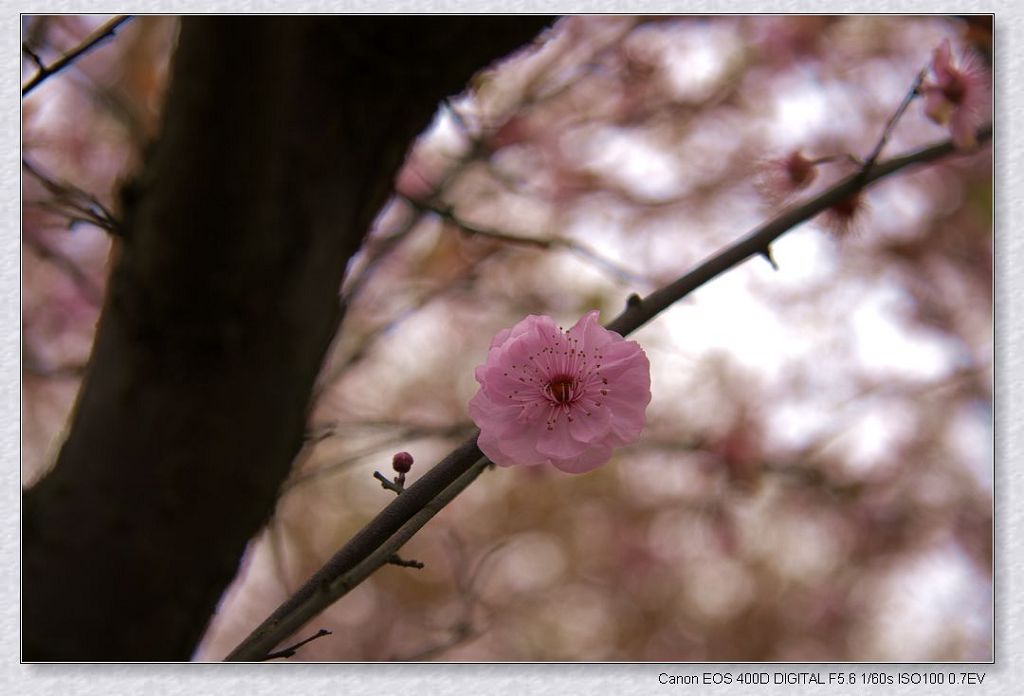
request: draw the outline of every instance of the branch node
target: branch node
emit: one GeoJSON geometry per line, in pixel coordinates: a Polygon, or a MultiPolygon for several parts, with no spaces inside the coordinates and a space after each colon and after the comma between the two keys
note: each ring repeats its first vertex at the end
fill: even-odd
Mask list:
{"type": "Polygon", "coordinates": [[[273,659],[282,658],[286,659],[294,656],[299,648],[323,636],[332,635],[332,632],[326,629],[320,629],[316,634],[282,650],[269,653],[259,661],[265,661],[273,659]]]}
{"type": "Polygon", "coordinates": [[[920,95],[920,88],[927,73],[927,66],[918,72],[911,87],[896,110],[888,120],[880,137],[872,151],[865,160],[862,169],[862,177],[866,178],[882,152],[898,122],[912,101],[920,95]]]}
{"type": "Polygon", "coordinates": [[[401,558],[398,554],[394,554],[387,558],[387,563],[393,565],[410,568],[421,569],[425,567],[425,564],[414,559],[408,559],[408,560],[401,558]]]}
{"type": "MultiPolygon", "coordinates": [[[[361,582],[384,563],[424,525],[466,488],[484,469],[494,465],[478,450],[478,431],[410,486],[409,493],[394,500],[332,557],[321,569],[227,656],[226,660],[253,660],[264,654],[271,647],[361,582]],[[333,584],[326,578],[334,578],[336,591],[327,594],[333,584]],[[313,596],[320,589],[327,596],[313,596]]],[[[625,336],[631,333],[669,306],[710,280],[757,254],[767,254],[770,243],[786,232],[867,185],[912,165],[919,165],[956,152],[952,139],[947,139],[874,165],[867,173],[849,176],[802,205],[785,211],[682,276],[648,295],[638,310],[623,312],[604,327],[625,336]]],[[[978,129],[978,141],[990,139],[992,127],[988,125],[978,129]]],[[[386,489],[393,489],[393,483],[376,471],[375,476],[386,489]]]]}
{"type": "Polygon", "coordinates": [[[40,72],[46,69],[40,56],[26,43],[22,43],[22,51],[35,65],[40,72]]]}
{"type": "Polygon", "coordinates": [[[37,66],[38,70],[32,78],[22,86],[21,92],[24,97],[52,75],[56,74],[73,63],[84,54],[94,48],[108,38],[115,36],[117,28],[130,19],[130,15],[121,15],[114,18],[99,28],[81,43],[73,49],[49,65],[44,65],[38,55],[25,45],[21,48],[37,66]]]}
{"type": "Polygon", "coordinates": [[[630,309],[638,307],[642,304],[642,298],[636,293],[632,293],[627,297],[626,304],[627,308],[630,309]]]}
{"type": "Polygon", "coordinates": [[[373,476],[380,481],[383,488],[391,491],[398,495],[404,491],[404,474],[400,474],[392,481],[378,471],[374,471],[373,476]]]}
{"type": "Polygon", "coordinates": [[[770,265],[774,271],[778,271],[779,267],[776,261],[773,256],[770,245],[764,247],[759,253],[770,265]]]}

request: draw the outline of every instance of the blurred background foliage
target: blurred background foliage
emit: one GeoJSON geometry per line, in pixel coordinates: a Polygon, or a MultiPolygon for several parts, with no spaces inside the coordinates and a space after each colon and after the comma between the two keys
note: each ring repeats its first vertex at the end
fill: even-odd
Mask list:
{"type": "MultiPolygon", "coordinates": [[[[872,188],[850,229],[838,233],[821,219],[787,233],[773,248],[779,270],[756,258],[703,287],[634,334],[651,358],[653,385],[648,427],[639,442],[590,475],[571,476],[543,468],[490,470],[402,550],[426,568],[386,567],[308,626],[335,632],[304,647],[295,660],[988,660],[992,654],[992,152],[987,147],[892,177],[872,188]]],[[[991,62],[991,23],[985,18],[871,16],[677,17],[588,16],[562,19],[544,42],[477,76],[466,92],[440,105],[435,122],[411,149],[390,203],[380,214],[341,291],[351,307],[319,380],[305,446],[269,525],[252,544],[195,657],[218,660],[376,512],[391,496],[371,477],[401,449],[414,454],[413,480],[472,430],[465,408],[492,335],[529,314],[548,314],[567,326],[592,307],[614,317],[632,291],[643,294],[683,273],[778,211],[757,187],[768,161],[798,149],[812,157],[850,153],[864,157],[943,37],[991,62]]],[[[53,463],[84,371],[116,244],[102,228],[105,215],[117,216],[117,192],[156,135],[176,28],[174,18],[140,17],[23,100],[23,482],[29,486],[53,463]]],[[[61,56],[107,19],[98,15],[24,18],[24,41],[45,63],[61,56]]],[[[889,156],[948,136],[913,104],[885,150],[889,156]]],[[[851,171],[839,162],[824,166],[810,193],[851,171]]],[[[23,79],[36,70],[26,56],[23,79]]]]}

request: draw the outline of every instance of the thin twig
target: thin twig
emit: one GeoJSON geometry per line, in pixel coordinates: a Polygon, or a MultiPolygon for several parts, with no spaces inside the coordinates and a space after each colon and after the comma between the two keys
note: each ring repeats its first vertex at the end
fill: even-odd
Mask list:
{"type": "Polygon", "coordinates": [[[425,564],[417,560],[411,559],[403,559],[397,554],[393,554],[385,561],[389,564],[408,568],[421,569],[425,568],[425,564]]]}
{"type": "Polygon", "coordinates": [[[464,287],[470,287],[476,280],[480,265],[499,256],[505,249],[497,248],[486,252],[463,270],[448,280],[426,291],[420,296],[413,299],[408,306],[383,323],[373,328],[359,339],[359,343],[345,359],[329,369],[315,391],[317,397],[331,385],[336,384],[343,374],[369,355],[375,344],[380,338],[393,332],[397,326],[412,316],[418,311],[451,291],[464,287]]]}
{"type": "Polygon", "coordinates": [[[38,207],[68,218],[70,228],[81,222],[88,223],[114,234],[120,236],[122,231],[121,223],[112,212],[103,205],[95,196],[72,184],[56,180],[44,173],[35,165],[23,158],[21,167],[43,185],[54,197],[54,201],[41,201],[32,203],[38,207]]]}
{"type": "Polygon", "coordinates": [[[396,662],[421,662],[430,660],[443,653],[480,635],[483,632],[471,623],[463,619],[458,619],[449,629],[449,637],[437,644],[423,648],[415,653],[405,656],[395,656],[389,659],[396,662]]]}
{"type": "Polygon", "coordinates": [[[38,258],[51,264],[65,274],[77,288],[82,298],[90,305],[97,308],[102,304],[103,292],[101,288],[75,260],[56,249],[48,245],[36,236],[23,236],[23,243],[27,248],[32,250],[38,258]]]}
{"type": "MultiPolygon", "coordinates": [[[[773,219],[751,232],[746,236],[703,262],[692,271],[636,302],[627,305],[626,309],[605,327],[624,336],[638,328],[672,304],[710,280],[753,256],[758,255],[781,235],[874,182],[909,166],[928,163],[957,151],[951,140],[945,140],[877,164],[870,171],[851,174],[807,202],[789,207],[773,219]]],[[[978,130],[977,137],[980,144],[991,137],[991,125],[978,130]]]]}
{"type": "Polygon", "coordinates": [[[467,235],[490,239],[508,244],[531,247],[547,250],[558,248],[564,249],[588,261],[614,277],[617,281],[649,286],[650,280],[641,275],[631,271],[595,251],[586,245],[566,237],[556,236],[533,237],[511,234],[497,230],[485,228],[468,222],[457,216],[451,208],[446,208],[431,204],[424,204],[409,200],[409,204],[422,211],[429,212],[450,223],[467,235]]]}
{"type": "Polygon", "coordinates": [[[46,367],[30,360],[23,360],[22,370],[24,374],[34,378],[58,380],[77,380],[82,378],[85,374],[87,365],[81,363],[75,364],[60,365],[53,367],[46,367]]]}
{"type": "Polygon", "coordinates": [[[397,481],[392,481],[378,471],[374,471],[373,474],[374,478],[381,482],[382,488],[392,491],[397,495],[400,495],[404,490],[404,486],[397,481]]]}
{"type": "Polygon", "coordinates": [[[224,659],[231,661],[258,661],[277,644],[363,581],[384,564],[424,525],[470,484],[491,463],[476,450],[475,434],[469,444],[459,448],[393,501],[375,520],[385,515],[396,524],[394,532],[382,543],[377,542],[368,526],[361,531],[322,568],[224,659]],[[466,456],[476,452],[472,462],[465,462],[466,456]]]}
{"type": "Polygon", "coordinates": [[[280,658],[289,658],[295,655],[298,649],[314,640],[325,636],[332,635],[331,631],[324,629],[320,629],[317,633],[287,648],[269,654],[260,661],[263,661],[280,658]]]}
{"type": "Polygon", "coordinates": [[[44,67],[38,55],[24,47],[22,48],[30,58],[39,68],[37,72],[22,88],[21,92],[24,97],[50,77],[72,64],[80,57],[97,46],[106,39],[115,35],[117,29],[124,23],[131,19],[131,15],[122,15],[113,18],[99,28],[77,46],[50,65],[44,67]]]}
{"type": "Polygon", "coordinates": [[[22,43],[22,52],[29,57],[29,58],[36,66],[38,70],[44,70],[45,68],[43,61],[40,57],[27,43],[22,43]]]}
{"type": "MultiPolygon", "coordinates": [[[[360,460],[397,443],[429,438],[449,438],[462,436],[472,430],[472,424],[464,422],[443,426],[408,426],[382,440],[367,446],[338,461],[303,470],[297,470],[282,486],[282,495],[299,486],[329,475],[338,473],[360,460]]],[[[306,442],[306,446],[310,446],[330,435],[306,442]]]]}
{"type": "Polygon", "coordinates": [[[910,89],[905,95],[899,106],[887,122],[880,137],[871,153],[864,162],[863,167],[864,172],[868,172],[878,159],[898,121],[914,99],[918,96],[920,87],[927,72],[927,68],[923,68],[917,75],[910,89]]]}
{"type": "Polygon", "coordinates": [[[488,628],[475,616],[478,605],[489,614],[493,613],[480,596],[475,587],[483,574],[483,570],[488,561],[499,551],[506,546],[507,541],[500,541],[490,547],[471,565],[466,555],[464,544],[456,532],[452,529],[448,534],[453,556],[452,564],[455,586],[462,608],[458,615],[447,628],[448,636],[436,644],[425,646],[410,654],[402,655],[393,655],[389,660],[400,662],[417,662],[431,659],[473,639],[485,632],[488,628]]]}
{"type": "MultiPolygon", "coordinates": [[[[334,555],[321,569],[227,656],[227,660],[258,660],[276,645],[371,574],[443,507],[475,479],[488,463],[477,446],[478,431],[398,496],[334,555]]],[[[778,237],[871,183],[908,167],[933,161],[957,151],[950,139],[877,164],[868,173],[859,172],[842,180],[807,202],[790,208],[668,285],[637,301],[633,301],[605,327],[624,336],[631,333],[671,305],[709,281],[763,251],[778,237]]],[[[991,126],[986,126],[977,133],[979,144],[991,138],[991,126]]]]}
{"type": "Polygon", "coordinates": [[[365,250],[365,259],[359,269],[351,277],[346,279],[341,299],[346,306],[350,306],[375,273],[381,261],[393,252],[416,228],[422,217],[422,212],[413,209],[402,222],[396,230],[385,236],[378,237],[367,242],[365,250]]]}
{"type": "Polygon", "coordinates": [[[844,161],[859,167],[865,166],[863,161],[851,153],[840,153],[816,158],[810,160],[810,164],[817,165],[844,161]]]}

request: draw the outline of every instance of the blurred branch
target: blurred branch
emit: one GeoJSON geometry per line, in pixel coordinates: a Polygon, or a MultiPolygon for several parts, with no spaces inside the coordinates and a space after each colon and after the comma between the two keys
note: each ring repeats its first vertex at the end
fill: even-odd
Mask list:
{"type": "Polygon", "coordinates": [[[490,627],[482,624],[475,616],[477,607],[483,607],[490,619],[491,610],[486,605],[477,590],[477,585],[483,574],[484,567],[508,543],[503,540],[492,545],[482,553],[475,563],[471,563],[466,551],[465,544],[453,529],[449,534],[449,542],[452,552],[452,568],[457,598],[462,606],[452,622],[445,627],[447,635],[436,643],[422,647],[413,653],[402,656],[391,656],[391,661],[414,662],[432,659],[459,645],[475,639],[490,627]]]}
{"type": "Polygon", "coordinates": [[[393,657],[391,661],[404,662],[420,662],[432,659],[441,654],[480,635],[481,631],[471,623],[459,618],[450,628],[448,637],[436,644],[425,647],[410,655],[399,657],[393,657]]]}
{"type": "Polygon", "coordinates": [[[130,247],[115,260],[107,304],[96,333],[89,370],[56,464],[21,500],[25,520],[22,655],[25,661],[187,659],[204,631],[255,532],[264,526],[301,443],[313,386],[343,314],[337,303],[342,274],[385,201],[408,144],[431,123],[439,100],[459,90],[482,67],[533,40],[551,20],[534,16],[480,17],[185,17],[178,34],[159,138],[140,175],[147,185],[129,215],[130,247]],[[110,399],[111,388],[146,395],[146,399],[110,399]],[[225,516],[224,505],[241,491],[245,500],[225,516]],[[111,515],[131,522],[127,531],[110,524],[111,515]],[[269,193],[253,207],[253,191],[269,193]],[[203,375],[201,379],[174,379],[180,374],[203,375]]]}
{"type": "Polygon", "coordinates": [[[26,96],[47,79],[69,66],[86,53],[97,46],[106,39],[114,36],[117,29],[132,17],[128,15],[122,15],[113,18],[99,28],[77,46],[50,65],[44,65],[39,56],[26,45],[22,47],[23,52],[36,64],[38,71],[21,89],[22,97],[26,96]]]}
{"type": "MultiPolygon", "coordinates": [[[[438,426],[405,425],[399,430],[386,438],[353,453],[341,460],[304,471],[299,471],[286,481],[282,489],[282,494],[290,491],[298,486],[331,474],[338,473],[361,459],[399,443],[419,439],[434,437],[448,438],[461,436],[471,430],[471,423],[457,423],[452,425],[438,426]]],[[[307,445],[314,444],[333,435],[334,430],[326,430],[324,435],[318,434],[315,441],[310,441],[307,445]]]]}
{"type": "MultiPolygon", "coordinates": [[[[399,443],[434,437],[448,438],[461,437],[472,429],[472,422],[465,422],[439,426],[412,423],[398,420],[379,420],[326,424],[316,428],[306,434],[302,448],[297,456],[292,476],[282,485],[281,497],[297,487],[343,471],[363,459],[399,443]],[[348,432],[354,429],[392,430],[391,434],[337,461],[305,470],[302,465],[310,459],[316,445],[331,438],[340,437],[342,432],[348,432]]],[[[285,594],[292,594],[293,589],[288,577],[283,555],[286,547],[283,536],[285,524],[276,512],[268,524],[268,537],[277,579],[285,594]]]]}
{"type": "Polygon", "coordinates": [[[394,554],[386,560],[386,563],[400,567],[403,567],[417,569],[423,569],[426,565],[418,560],[410,559],[403,559],[398,554],[394,554]]]}
{"type": "MultiPolygon", "coordinates": [[[[444,100],[443,105],[462,134],[470,143],[463,157],[453,162],[451,166],[434,185],[430,203],[418,203],[398,194],[399,199],[409,204],[415,214],[404,220],[395,232],[372,241],[367,247],[367,258],[359,271],[346,281],[342,299],[344,305],[350,305],[374,273],[380,261],[387,257],[415,228],[426,212],[440,214],[441,208],[435,202],[442,199],[450,183],[459,177],[473,163],[482,162],[490,168],[492,151],[485,135],[487,129],[478,124],[470,124],[451,98],[444,100]]],[[[535,71],[535,75],[523,86],[518,113],[523,113],[553,99],[564,91],[578,85],[579,80],[566,80],[555,92],[539,95],[541,78],[551,71],[562,55],[563,51],[553,51],[548,53],[535,71]]],[[[650,280],[619,268],[580,245],[570,242],[577,247],[576,253],[599,264],[622,280],[650,285],[650,280]]],[[[614,47],[634,28],[650,21],[641,19],[637,21],[624,21],[619,33],[595,49],[589,61],[583,63],[587,72],[592,70],[599,57],[614,47]]],[[[506,242],[539,246],[532,240],[507,236],[506,242]]],[[[470,230],[456,221],[450,220],[469,234],[495,237],[480,230],[470,230]]]]}
{"type": "Polygon", "coordinates": [[[37,360],[23,343],[22,348],[22,372],[26,375],[43,379],[75,380],[80,379],[85,375],[86,365],[79,363],[60,365],[51,367],[44,365],[37,360]]]}
{"type": "Polygon", "coordinates": [[[456,427],[450,425],[440,426],[413,423],[399,419],[369,419],[364,420],[329,423],[314,428],[306,435],[305,440],[315,443],[333,437],[340,436],[341,432],[351,429],[384,430],[404,429],[421,430],[428,430],[437,427],[445,429],[456,427]]]}
{"type": "Polygon", "coordinates": [[[316,398],[328,387],[336,382],[349,369],[367,356],[374,345],[381,337],[391,332],[401,323],[443,295],[461,286],[469,286],[476,281],[479,264],[501,252],[498,248],[487,253],[449,280],[426,291],[420,296],[414,299],[411,304],[383,323],[371,329],[361,337],[360,342],[342,362],[331,367],[320,381],[315,392],[316,398]]]}
{"type": "Polygon", "coordinates": [[[384,237],[374,239],[367,243],[365,262],[360,270],[350,279],[346,279],[346,286],[342,294],[342,301],[345,305],[350,306],[377,269],[381,261],[393,252],[396,247],[415,229],[422,215],[417,213],[408,216],[406,220],[393,232],[384,237]]]}
{"type": "Polygon", "coordinates": [[[268,522],[268,542],[270,546],[275,576],[279,584],[284,590],[286,594],[291,594],[292,586],[289,580],[285,564],[284,527],[276,512],[268,522]]]}
{"type": "Polygon", "coordinates": [[[122,234],[122,225],[113,213],[109,210],[93,195],[70,183],[57,181],[39,170],[35,165],[23,158],[21,167],[42,184],[54,197],[53,201],[41,201],[33,203],[38,207],[68,218],[69,228],[80,222],[91,224],[118,236],[122,234]]]}
{"type": "Polygon", "coordinates": [[[476,448],[474,436],[469,447],[463,445],[445,460],[449,465],[439,464],[388,506],[382,514],[397,507],[400,511],[389,516],[393,520],[400,521],[394,533],[381,543],[375,538],[375,531],[369,526],[362,530],[294,595],[243,641],[226,659],[230,661],[246,661],[259,660],[279,642],[350,591],[389,560],[411,537],[473,481],[490,463],[476,448]],[[477,453],[473,462],[463,466],[464,457],[473,451],[477,453]],[[359,552],[368,545],[370,552],[363,557],[359,552]],[[461,469],[457,475],[450,475],[453,468],[461,469]]]}
{"type": "Polygon", "coordinates": [[[99,307],[102,301],[102,290],[77,263],[75,260],[46,244],[36,237],[31,235],[23,235],[23,243],[41,259],[50,263],[68,276],[77,288],[86,302],[94,307],[99,307]]]}
{"type": "Polygon", "coordinates": [[[897,109],[887,122],[880,137],[871,153],[866,159],[863,166],[863,171],[868,172],[877,160],[885,146],[895,126],[914,98],[918,96],[920,87],[927,72],[927,68],[923,68],[917,75],[910,89],[897,109]]]}
{"type": "Polygon", "coordinates": [[[409,204],[420,210],[432,213],[447,222],[453,225],[467,235],[490,239],[508,244],[531,247],[547,250],[558,248],[566,249],[613,276],[617,281],[645,285],[651,284],[648,279],[625,268],[598,253],[589,247],[572,239],[558,236],[530,237],[511,234],[474,225],[458,217],[450,207],[443,207],[432,204],[424,204],[409,200],[409,204]]]}
{"type": "MultiPolygon", "coordinates": [[[[704,261],[693,270],[666,286],[627,306],[625,310],[605,327],[625,336],[635,330],[672,304],[710,280],[754,256],[764,254],[772,242],[789,230],[842,201],[872,183],[910,166],[928,163],[957,151],[951,139],[940,142],[876,164],[866,173],[859,171],[844,178],[809,201],[789,207],[776,217],[753,231],[737,242],[704,261]]],[[[977,136],[980,145],[991,138],[991,125],[979,129],[977,136]]]]}
{"type": "MultiPolygon", "coordinates": [[[[371,574],[437,512],[474,480],[488,463],[477,446],[478,429],[474,434],[389,504],[333,556],[321,569],[227,656],[228,660],[259,660],[276,645],[371,574]]],[[[933,161],[956,152],[952,140],[945,140],[877,164],[868,171],[850,175],[807,202],[789,208],[776,217],[702,263],[698,267],[644,298],[635,299],[605,327],[624,336],[634,331],[668,307],[705,283],[754,256],[765,253],[771,243],[781,235],[874,182],[908,167],[933,161]]],[[[979,144],[991,138],[991,125],[978,131],[979,144]]]]}

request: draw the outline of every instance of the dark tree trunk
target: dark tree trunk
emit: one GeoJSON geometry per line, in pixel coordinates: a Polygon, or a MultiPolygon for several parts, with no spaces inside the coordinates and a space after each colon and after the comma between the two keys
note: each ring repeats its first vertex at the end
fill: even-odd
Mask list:
{"type": "Polygon", "coordinates": [[[339,320],[338,292],[343,271],[385,198],[408,145],[427,125],[441,98],[459,91],[474,71],[529,41],[549,20],[533,17],[288,18],[193,18],[183,20],[161,137],[125,199],[125,234],[70,432],[54,470],[23,496],[23,657],[27,660],[181,660],[190,658],[223,590],[234,575],[246,544],[272,511],[277,491],[301,442],[313,382],[339,320]]]}

